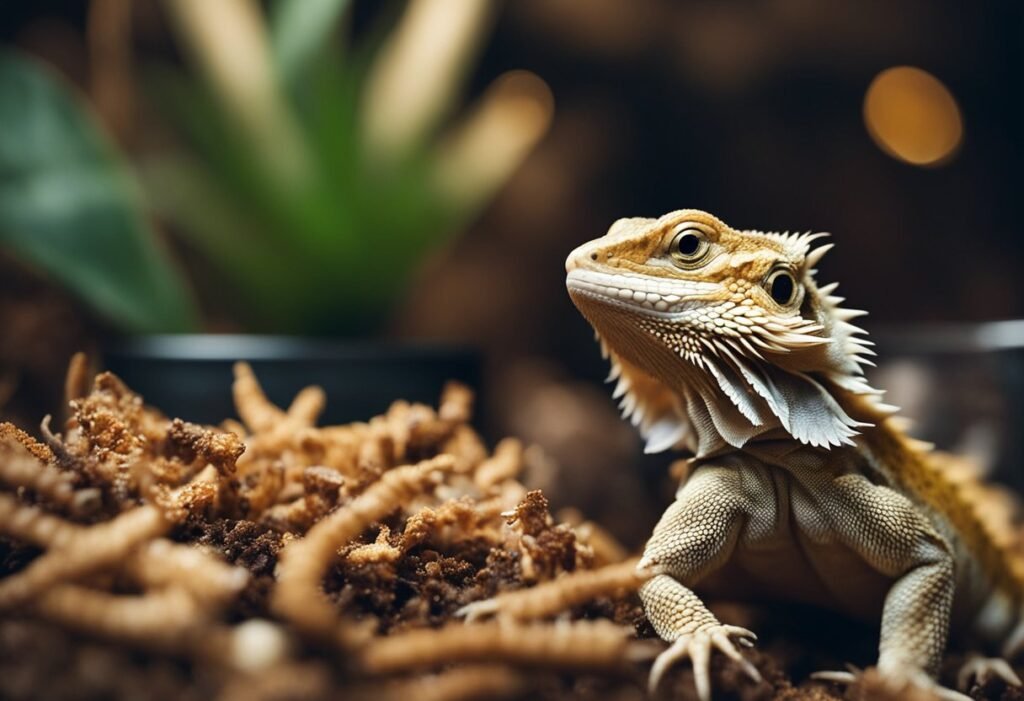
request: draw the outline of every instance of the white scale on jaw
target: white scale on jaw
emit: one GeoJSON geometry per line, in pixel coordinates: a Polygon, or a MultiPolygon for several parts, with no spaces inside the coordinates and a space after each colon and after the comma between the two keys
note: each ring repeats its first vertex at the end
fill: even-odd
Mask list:
{"type": "Polygon", "coordinates": [[[722,287],[716,283],[675,280],[659,280],[627,273],[611,274],[585,269],[574,269],[567,275],[567,287],[624,302],[630,302],[652,311],[670,313],[684,310],[691,307],[690,298],[720,291],[722,287]]]}

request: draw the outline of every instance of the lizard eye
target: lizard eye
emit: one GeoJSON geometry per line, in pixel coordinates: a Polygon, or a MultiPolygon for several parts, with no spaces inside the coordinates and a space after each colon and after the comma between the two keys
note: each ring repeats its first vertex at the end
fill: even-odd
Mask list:
{"type": "Polygon", "coordinates": [[[781,306],[787,306],[793,303],[797,295],[797,283],[792,273],[785,269],[777,269],[769,274],[765,282],[765,288],[774,301],[781,306]]]}
{"type": "Polygon", "coordinates": [[[700,229],[683,226],[676,234],[669,245],[669,252],[676,264],[684,268],[693,268],[699,266],[703,261],[711,247],[704,233],[700,229]]]}

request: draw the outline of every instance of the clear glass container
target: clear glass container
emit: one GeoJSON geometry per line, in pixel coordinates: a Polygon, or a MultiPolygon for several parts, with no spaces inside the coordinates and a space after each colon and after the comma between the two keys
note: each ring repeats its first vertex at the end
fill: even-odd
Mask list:
{"type": "Polygon", "coordinates": [[[901,414],[912,420],[911,433],[916,437],[932,442],[940,449],[968,456],[977,462],[989,477],[1024,492],[1024,319],[970,324],[916,324],[880,327],[873,330],[872,338],[877,343],[878,367],[870,369],[868,375],[874,386],[886,390],[885,401],[902,408],[901,414]]]}

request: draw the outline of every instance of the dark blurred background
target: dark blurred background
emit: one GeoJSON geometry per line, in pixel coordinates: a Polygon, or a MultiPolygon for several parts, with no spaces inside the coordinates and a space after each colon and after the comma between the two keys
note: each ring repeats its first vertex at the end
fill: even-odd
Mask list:
{"type": "MultiPolygon", "coordinates": [[[[537,459],[535,481],[601,517],[628,540],[642,539],[656,513],[643,506],[668,480],[635,478],[639,441],[621,420],[601,380],[607,371],[588,328],[565,295],[563,261],[573,246],[600,235],[621,216],[656,216],[685,206],[707,209],[737,228],[830,231],[838,248],[820,265],[823,281],[839,280],[851,307],[869,309],[868,330],[905,330],[923,322],[977,322],[1024,317],[1021,169],[1024,146],[1024,5],[1017,2],[780,0],[744,2],[657,0],[517,0],[496,5],[466,75],[464,102],[473,104],[507,71],[530,71],[529,94],[544,104],[543,83],[553,99],[553,112],[507,180],[457,224],[460,234],[420,255],[401,294],[361,336],[456,341],[482,349],[488,433],[518,435],[542,447],[547,457],[537,459]]],[[[51,64],[84,93],[131,164],[174,139],[175,127],[143,80],[149,62],[182,67],[187,61],[166,14],[169,1],[4,3],[0,8],[0,40],[51,64]]],[[[117,329],[35,267],[7,253],[0,260],[0,411],[25,421],[51,410],[69,353],[107,338],[117,329]]],[[[175,222],[158,217],[161,233],[197,291],[204,330],[247,330],[218,298],[232,295],[191,246],[174,237],[175,222]]],[[[351,44],[385,35],[402,17],[403,3],[354,2],[341,30],[351,44]]],[[[1011,434],[1021,427],[999,395],[999,373],[990,396],[969,382],[1011,434]]],[[[670,456],[646,460],[642,469],[661,476],[670,456]]]]}

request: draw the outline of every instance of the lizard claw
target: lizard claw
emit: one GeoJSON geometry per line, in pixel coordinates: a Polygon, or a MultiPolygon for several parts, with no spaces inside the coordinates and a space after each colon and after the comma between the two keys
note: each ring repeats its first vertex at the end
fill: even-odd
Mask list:
{"type": "Polygon", "coordinates": [[[734,635],[741,644],[752,646],[752,640],[756,640],[756,635],[750,631],[737,626],[725,625],[716,625],[699,631],[683,634],[673,642],[671,646],[659,655],[652,666],[649,681],[649,692],[654,693],[666,671],[679,661],[689,657],[692,663],[697,694],[701,701],[711,701],[711,685],[709,667],[711,654],[715,648],[737,663],[748,677],[755,682],[760,682],[762,678],[756,667],[742,656],[729,637],[734,635]]]}
{"type": "MultiPolygon", "coordinates": [[[[971,701],[971,697],[965,695],[957,691],[941,686],[928,676],[924,671],[917,669],[903,669],[899,671],[881,675],[881,680],[889,688],[897,693],[902,693],[909,687],[913,687],[930,692],[942,701],[971,701]]],[[[824,671],[813,673],[810,678],[817,680],[828,681],[843,684],[852,684],[858,682],[863,674],[861,670],[851,667],[849,671],[824,671]]]]}
{"type": "Polygon", "coordinates": [[[826,681],[841,684],[853,684],[857,679],[857,674],[851,671],[827,670],[812,673],[810,676],[811,679],[819,681],[826,681]]]}
{"type": "Polygon", "coordinates": [[[976,680],[980,683],[984,683],[990,676],[994,675],[1004,681],[1009,686],[1022,686],[1022,681],[1006,661],[1000,658],[989,658],[978,655],[972,655],[961,667],[957,676],[957,687],[965,692],[969,687],[972,680],[976,680]]]}

